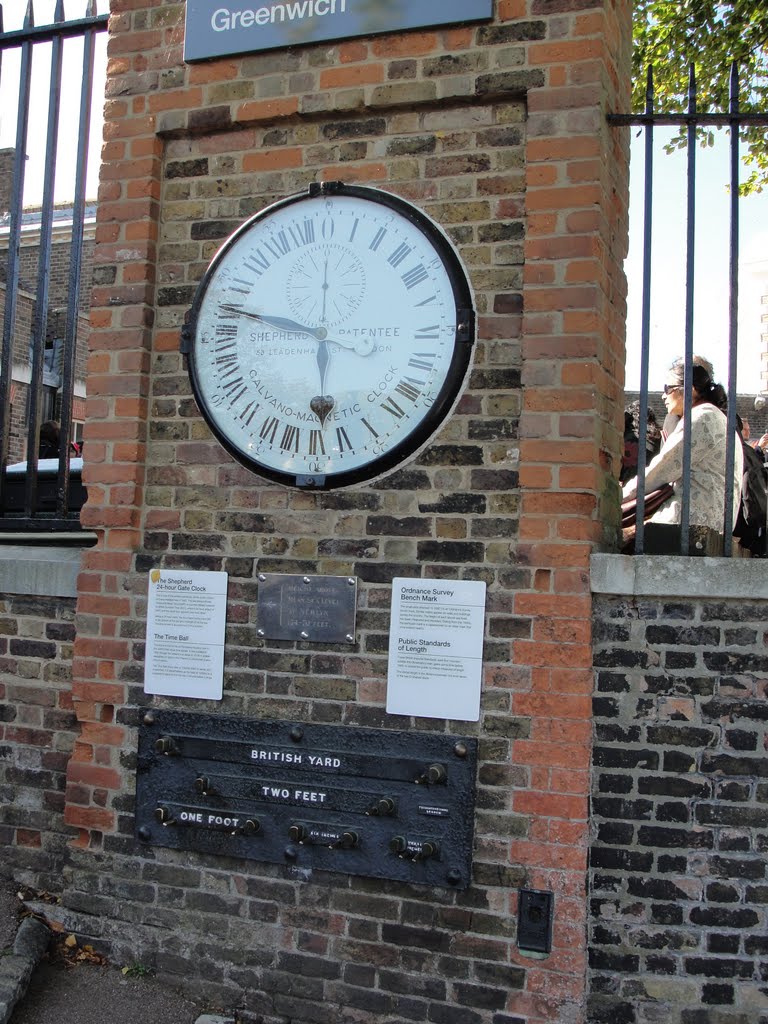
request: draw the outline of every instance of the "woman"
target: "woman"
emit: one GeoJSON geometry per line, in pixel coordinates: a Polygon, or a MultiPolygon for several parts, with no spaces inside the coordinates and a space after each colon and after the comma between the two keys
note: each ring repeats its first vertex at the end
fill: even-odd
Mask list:
{"type": "MultiPolygon", "coordinates": [[[[708,527],[722,536],[724,502],[727,423],[725,412],[727,397],[721,385],[714,383],[712,365],[702,357],[694,356],[692,371],[690,508],[690,526],[708,527]]],[[[664,401],[668,414],[680,417],[679,422],[664,442],[659,453],[645,469],[645,494],[669,483],[673,485],[673,491],[647,522],[663,524],[681,524],[683,458],[684,362],[678,358],[670,369],[664,389],[664,401]]],[[[736,437],[734,449],[733,502],[733,520],[734,524],[738,511],[743,464],[741,445],[736,437]]],[[[623,489],[623,502],[635,497],[637,489],[637,477],[626,483],[623,489]]]]}

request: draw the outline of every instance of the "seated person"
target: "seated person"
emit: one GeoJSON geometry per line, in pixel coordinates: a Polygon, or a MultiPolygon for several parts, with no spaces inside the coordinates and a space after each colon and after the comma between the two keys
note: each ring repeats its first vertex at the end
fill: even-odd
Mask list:
{"type": "MultiPolygon", "coordinates": [[[[58,459],[60,444],[60,423],[55,420],[49,420],[42,423],[40,429],[38,455],[39,459],[58,459]]],[[[81,447],[77,442],[71,441],[69,447],[70,457],[81,457],[81,447]]]]}
{"type": "MultiPolygon", "coordinates": [[[[712,365],[700,356],[693,356],[691,431],[690,526],[707,527],[722,536],[725,487],[726,436],[727,424],[725,412],[727,397],[721,385],[714,383],[712,365]]],[[[659,453],[645,469],[645,494],[649,493],[665,484],[672,484],[673,491],[647,521],[656,524],[680,524],[681,516],[684,434],[683,410],[684,406],[684,362],[679,358],[670,368],[664,390],[664,400],[668,414],[679,416],[679,421],[664,442],[659,453]]],[[[737,517],[743,468],[743,457],[740,440],[736,438],[734,454],[733,497],[733,523],[737,517]]],[[[634,498],[637,490],[637,477],[624,484],[623,500],[634,498]]]]}
{"type": "Polygon", "coordinates": [[[744,468],[741,487],[740,509],[732,532],[739,542],[732,554],[744,557],[766,557],[768,553],[767,539],[768,531],[768,473],[761,453],[748,443],[748,429],[737,414],[736,423],[741,439],[744,468]]]}
{"type": "Polygon", "coordinates": [[[59,459],[60,432],[60,427],[58,422],[54,420],[50,420],[43,422],[40,428],[38,454],[40,459],[59,459]]]}
{"type": "Polygon", "coordinates": [[[624,426],[624,448],[621,466],[620,480],[622,484],[636,475],[638,462],[638,449],[639,443],[637,434],[634,427],[632,413],[627,409],[624,414],[625,421],[624,426]]]}
{"type": "Polygon", "coordinates": [[[620,482],[623,484],[637,474],[639,440],[644,437],[646,449],[646,466],[660,450],[662,435],[652,408],[647,407],[646,429],[642,430],[640,424],[640,400],[635,400],[625,409],[624,444],[624,452],[621,469],[620,482]]]}

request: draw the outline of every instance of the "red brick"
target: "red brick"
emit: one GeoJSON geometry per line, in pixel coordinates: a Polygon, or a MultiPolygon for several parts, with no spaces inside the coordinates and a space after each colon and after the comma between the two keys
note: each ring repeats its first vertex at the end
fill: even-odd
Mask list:
{"type": "Polygon", "coordinates": [[[525,840],[514,840],[511,845],[510,854],[515,861],[525,864],[533,864],[540,868],[553,868],[580,871],[586,870],[586,843],[581,847],[571,847],[538,843],[531,843],[525,840]]]}
{"type": "Polygon", "coordinates": [[[298,96],[286,99],[277,99],[250,101],[242,104],[236,111],[235,119],[239,121],[266,121],[283,118],[298,112],[298,96]]]}
{"type": "Polygon", "coordinates": [[[529,211],[549,211],[557,209],[573,209],[579,207],[591,207],[600,202],[600,188],[596,185],[579,184],[581,185],[564,185],[553,188],[537,188],[529,190],[526,201],[529,211]]]}
{"type": "Polygon", "coordinates": [[[556,42],[533,42],[528,45],[528,58],[533,65],[543,65],[551,63],[573,64],[581,60],[599,56],[602,51],[602,44],[600,40],[560,40],[556,42]]]}
{"type": "Polygon", "coordinates": [[[380,163],[360,165],[348,164],[324,167],[321,177],[325,180],[343,180],[348,183],[359,181],[387,181],[388,173],[384,164],[380,163]]]}
{"type": "MultiPolygon", "coordinates": [[[[537,641],[516,640],[513,644],[513,657],[522,664],[561,667],[570,665],[576,668],[592,666],[592,656],[591,647],[585,644],[566,644],[537,641]]],[[[541,549],[543,545],[537,547],[541,549]]]]}
{"type": "Polygon", "coordinates": [[[233,80],[241,74],[239,63],[235,61],[218,60],[193,64],[187,67],[188,79],[191,85],[208,84],[233,80]]]}
{"type": "Polygon", "coordinates": [[[40,848],[42,845],[42,834],[38,831],[20,828],[16,830],[15,836],[16,844],[23,847],[34,848],[40,848]]]}
{"type": "Polygon", "coordinates": [[[438,47],[438,39],[435,33],[426,33],[409,32],[390,36],[385,36],[371,41],[371,52],[378,57],[389,57],[422,56],[432,52],[438,47]]]}
{"type": "Polygon", "coordinates": [[[368,46],[366,42],[359,40],[347,40],[339,44],[338,51],[339,55],[339,59],[343,64],[367,60],[368,52],[368,46]]]}
{"type": "Polygon", "coordinates": [[[68,779],[77,784],[92,786],[100,786],[113,790],[121,788],[122,777],[120,771],[77,761],[73,755],[68,768],[68,779]]]}
{"type": "Polygon", "coordinates": [[[243,157],[243,169],[246,172],[302,167],[303,157],[303,150],[297,147],[287,148],[280,147],[276,149],[250,153],[243,157]]]}
{"type": "Polygon", "coordinates": [[[512,808],[514,812],[524,814],[533,814],[548,817],[562,818],[568,820],[586,820],[588,808],[586,796],[569,796],[561,794],[541,793],[535,793],[523,790],[518,790],[513,795],[512,808]]]}
{"type": "MultiPolygon", "coordinates": [[[[65,808],[64,820],[66,824],[87,829],[95,829],[101,831],[110,831],[114,829],[115,821],[114,811],[92,807],[81,807],[69,804],[65,808]]],[[[81,835],[80,840],[81,844],[88,845],[88,835],[81,835]]]]}
{"type": "Polygon", "coordinates": [[[320,89],[342,88],[368,84],[378,84],[385,81],[385,65],[381,63],[366,63],[352,67],[348,66],[323,70],[320,75],[320,89]]]}
{"type": "Polygon", "coordinates": [[[527,0],[498,0],[498,16],[500,21],[507,21],[525,18],[528,14],[527,4],[527,0]]]}

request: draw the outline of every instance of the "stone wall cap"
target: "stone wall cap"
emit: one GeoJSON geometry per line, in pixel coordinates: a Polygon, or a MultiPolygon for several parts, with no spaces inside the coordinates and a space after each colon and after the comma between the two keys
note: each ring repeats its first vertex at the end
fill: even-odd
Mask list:
{"type": "Polygon", "coordinates": [[[80,570],[83,548],[54,544],[20,544],[0,545],[0,577],[3,581],[2,587],[3,593],[52,597],[77,597],[77,577],[80,570]]]}
{"type": "Polygon", "coordinates": [[[637,556],[597,553],[590,557],[590,581],[592,593],[623,595],[700,598],[768,599],[768,564],[762,559],[668,556],[637,556]]]}

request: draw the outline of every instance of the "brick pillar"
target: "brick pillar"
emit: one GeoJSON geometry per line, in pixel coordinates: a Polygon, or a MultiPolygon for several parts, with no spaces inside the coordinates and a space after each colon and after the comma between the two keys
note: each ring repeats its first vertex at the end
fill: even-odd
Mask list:
{"type": "MultiPolygon", "coordinates": [[[[114,831],[118,819],[112,800],[125,786],[121,757],[128,737],[119,713],[128,701],[128,683],[141,674],[132,670],[129,622],[133,603],[125,584],[142,539],[140,527],[145,475],[150,355],[154,317],[159,208],[157,203],[163,147],[155,132],[155,117],[148,112],[144,88],[150,89],[164,58],[157,50],[147,60],[143,50],[163,46],[166,30],[129,34],[130,14],[116,15],[111,30],[106,91],[105,124],[98,201],[94,262],[102,268],[91,296],[90,324],[95,336],[87,363],[87,393],[84,441],[88,452],[83,474],[89,497],[81,516],[84,527],[96,531],[99,544],[85,553],[79,582],[78,629],[73,666],[73,692],[81,733],[69,764],[65,821],[79,830],[77,843],[83,847],[100,848],[102,833],[114,831]],[[133,74],[146,75],[137,94],[129,101],[120,97],[133,74]]],[[[141,5],[115,3],[113,9],[141,5]]]]}
{"type": "Polygon", "coordinates": [[[533,589],[514,596],[514,613],[533,618],[532,636],[512,643],[512,656],[525,681],[513,698],[513,712],[531,717],[531,735],[513,743],[513,762],[528,766],[530,784],[513,792],[512,808],[534,818],[528,835],[512,842],[512,856],[529,868],[531,884],[558,893],[560,979],[553,983],[551,959],[540,972],[529,971],[530,1003],[515,1007],[545,1020],[556,1019],[561,998],[569,992],[575,999],[587,961],[584,945],[591,723],[592,668],[589,554],[597,547],[613,544],[618,511],[618,475],[624,370],[625,282],[622,265],[627,243],[628,136],[606,126],[605,114],[629,108],[628,60],[631,46],[629,5],[571,0],[502,0],[500,8],[510,19],[541,11],[552,14],[547,38],[528,45],[528,62],[545,70],[545,85],[528,93],[528,120],[525,268],[522,335],[524,400],[520,426],[521,521],[517,560],[535,568],[533,589]]]}
{"type": "MultiPolygon", "coordinates": [[[[133,877],[138,852],[132,839],[133,762],[143,674],[146,569],[153,567],[223,568],[231,572],[224,712],[394,728],[383,709],[390,582],[398,574],[485,579],[489,593],[481,722],[467,725],[481,738],[474,883],[464,897],[397,891],[369,898],[354,886],[321,920],[302,917],[307,881],[283,882],[251,863],[220,875],[214,857],[203,872],[237,900],[274,900],[274,915],[257,940],[278,945],[316,978],[325,998],[361,1008],[361,1021],[397,1015],[398,978],[429,974],[415,995],[423,1019],[479,1024],[560,1024],[584,1019],[585,887],[592,678],[588,557],[616,528],[621,430],[628,145],[626,135],[606,127],[605,112],[626,109],[629,88],[630,0],[498,0],[492,24],[403,33],[183,65],[183,3],[158,0],[112,0],[107,111],[98,221],[86,432],[87,526],[99,534],[80,579],[73,693],[82,732],[70,764],[67,815],[82,847],[110,855],[110,878],[133,877]],[[477,300],[479,336],[468,386],[454,414],[422,455],[376,484],[318,496],[271,486],[234,465],[212,440],[194,405],[178,349],[180,326],[202,272],[221,241],[251,212],[320,178],[370,182],[419,204],[449,231],[470,272],[477,300]],[[259,570],[353,573],[361,579],[360,643],[354,653],[272,649],[257,638],[255,596],[259,570]],[[516,889],[522,884],[555,892],[553,954],[541,962],[521,955],[515,943],[516,889]]],[[[456,723],[417,722],[410,727],[458,731],[456,723]]],[[[215,914],[220,901],[210,894],[201,912],[215,914]]]]}

